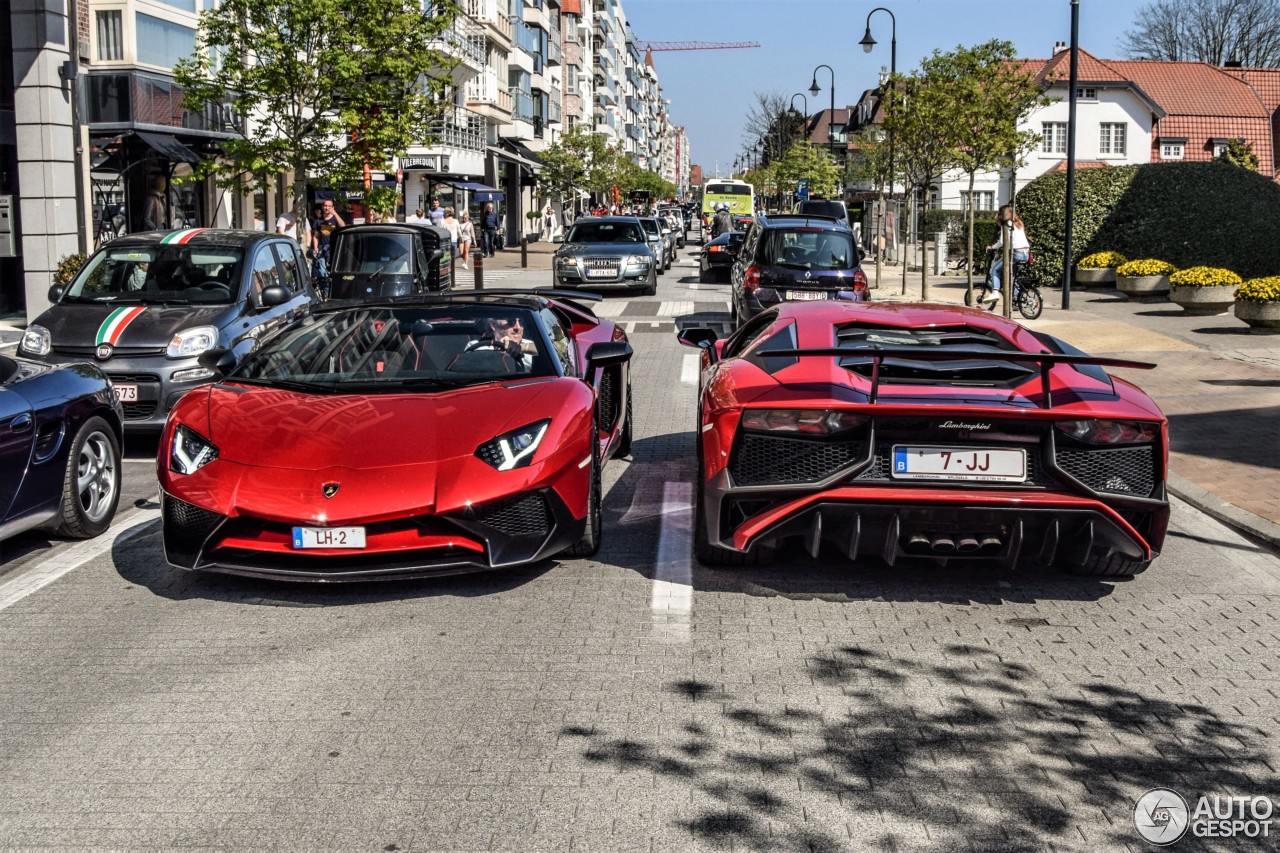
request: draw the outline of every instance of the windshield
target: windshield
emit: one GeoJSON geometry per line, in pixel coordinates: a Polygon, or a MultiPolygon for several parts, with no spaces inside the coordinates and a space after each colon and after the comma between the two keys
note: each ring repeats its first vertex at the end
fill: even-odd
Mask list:
{"type": "Polygon", "coordinates": [[[339,235],[332,267],[334,273],[375,274],[407,274],[412,272],[413,240],[412,235],[389,232],[356,232],[339,235]]]}
{"type": "Polygon", "coordinates": [[[638,222],[612,222],[586,222],[575,224],[565,241],[571,243],[644,243],[646,239],[638,222]]]}
{"type": "Polygon", "coordinates": [[[750,195],[752,191],[752,186],[745,184],[711,184],[706,187],[705,194],[712,194],[750,195]]]}
{"type": "Polygon", "coordinates": [[[812,228],[796,228],[792,229],[771,229],[765,235],[764,255],[768,264],[798,267],[809,269],[838,270],[852,269],[858,266],[851,233],[844,231],[835,231],[812,228]]]}
{"type": "Polygon", "coordinates": [[[90,258],[67,290],[62,301],[80,301],[129,303],[230,304],[238,293],[243,252],[237,247],[199,247],[157,244],[147,246],[104,248],[90,258]]]}
{"type": "MultiPolygon", "coordinates": [[[[368,393],[459,387],[522,377],[558,375],[532,311],[526,307],[494,305],[445,305],[426,307],[370,307],[316,315],[264,343],[262,348],[248,356],[227,380],[270,385],[302,391],[368,393]]],[[[566,355],[570,341],[562,336],[551,344],[566,355]]]]}

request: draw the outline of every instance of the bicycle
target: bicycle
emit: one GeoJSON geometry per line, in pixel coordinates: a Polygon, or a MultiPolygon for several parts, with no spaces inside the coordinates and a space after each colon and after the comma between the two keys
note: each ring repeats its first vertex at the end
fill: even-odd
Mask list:
{"type": "MultiPolygon", "coordinates": [[[[1022,282],[1020,274],[1027,263],[1017,262],[1013,263],[1012,293],[1013,304],[1024,318],[1031,320],[1037,319],[1041,315],[1043,308],[1043,299],[1038,287],[1034,282],[1022,282]]],[[[972,297],[966,292],[965,303],[968,307],[974,307],[974,300],[978,306],[993,312],[1000,303],[999,299],[986,303],[985,298],[994,291],[998,296],[1000,292],[991,290],[990,271],[991,264],[989,255],[987,267],[987,275],[983,282],[975,286],[972,297]]]]}

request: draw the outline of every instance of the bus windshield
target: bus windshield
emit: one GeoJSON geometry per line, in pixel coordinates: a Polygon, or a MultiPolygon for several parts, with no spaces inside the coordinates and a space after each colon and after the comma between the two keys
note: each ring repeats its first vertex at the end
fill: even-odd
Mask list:
{"type": "Polygon", "coordinates": [[[714,179],[707,182],[704,187],[702,205],[703,222],[708,222],[715,214],[716,206],[723,203],[727,205],[732,215],[754,216],[754,187],[749,183],[734,179],[714,179]]]}

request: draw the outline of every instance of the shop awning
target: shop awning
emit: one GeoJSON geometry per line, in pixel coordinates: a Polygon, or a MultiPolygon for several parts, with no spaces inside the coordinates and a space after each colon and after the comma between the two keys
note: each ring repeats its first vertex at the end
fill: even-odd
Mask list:
{"type": "Polygon", "coordinates": [[[155,133],[139,130],[134,133],[139,139],[154,150],[173,162],[181,162],[191,164],[197,164],[201,162],[201,157],[185,145],[177,140],[173,135],[155,133]]]}
{"type": "Polygon", "coordinates": [[[487,146],[488,151],[508,160],[527,167],[532,170],[541,170],[541,165],[533,160],[529,159],[502,147],[492,146],[487,146]]]}
{"type": "Polygon", "coordinates": [[[478,182],[463,180],[445,180],[440,182],[461,190],[472,192],[476,201],[486,202],[491,201],[501,201],[505,199],[504,192],[488,185],[478,182]]]}

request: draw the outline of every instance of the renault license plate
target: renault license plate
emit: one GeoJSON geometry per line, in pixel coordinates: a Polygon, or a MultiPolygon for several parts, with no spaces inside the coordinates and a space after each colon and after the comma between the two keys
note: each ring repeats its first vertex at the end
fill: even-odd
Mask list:
{"type": "Polygon", "coordinates": [[[895,445],[893,451],[892,478],[899,479],[955,480],[990,482],[1024,482],[1026,478],[1026,453],[1024,449],[1008,448],[970,448],[900,445],[895,445]]]}
{"type": "Polygon", "coordinates": [[[320,528],[308,527],[294,527],[292,531],[293,549],[362,549],[366,547],[365,527],[349,527],[320,528]]]}
{"type": "Polygon", "coordinates": [[[788,298],[792,300],[809,301],[826,300],[826,293],[822,291],[795,290],[788,291],[788,298]]]}
{"type": "Polygon", "coordinates": [[[112,384],[119,401],[123,403],[138,401],[138,386],[135,384],[112,384]]]}

